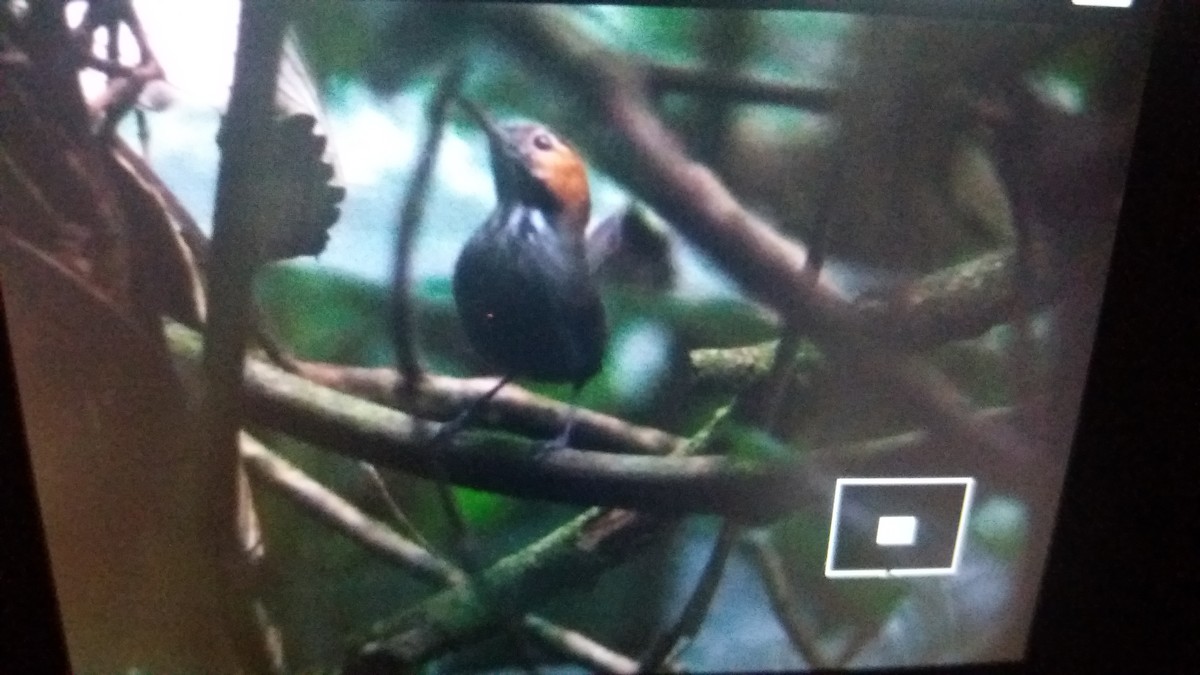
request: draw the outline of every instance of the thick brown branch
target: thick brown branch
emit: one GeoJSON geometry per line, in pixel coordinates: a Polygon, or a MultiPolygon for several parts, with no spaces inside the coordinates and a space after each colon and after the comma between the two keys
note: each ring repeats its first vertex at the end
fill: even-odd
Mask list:
{"type": "MultiPolygon", "coordinates": [[[[499,433],[462,432],[442,448],[431,448],[426,433],[436,432],[436,423],[423,433],[423,423],[403,413],[326,388],[262,362],[251,360],[246,366],[245,413],[250,422],[278,430],[346,456],[429,477],[436,456],[454,483],[519,497],[591,505],[597,504],[637,508],[658,513],[704,512],[717,513],[755,520],[772,518],[786,512],[828,502],[833,485],[813,479],[821,473],[804,458],[756,464],[718,456],[652,457],[564,449],[539,458],[527,440],[499,433]]],[[[857,456],[878,457],[921,447],[927,440],[924,434],[912,434],[871,442],[868,446],[848,445],[811,454],[826,461],[857,456]]],[[[194,365],[199,349],[195,333],[172,323],[167,333],[174,354],[194,365]]]]}
{"type": "MultiPolygon", "coordinates": [[[[399,373],[392,368],[369,368],[301,361],[294,364],[297,373],[316,383],[405,411],[421,417],[445,421],[453,418],[497,383],[493,378],[464,379],[427,374],[413,391],[402,385],[399,373]]],[[[565,424],[570,407],[558,401],[535,394],[514,384],[508,384],[492,397],[478,417],[486,425],[530,436],[552,438],[565,424]]],[[[584,409],[576,409],[572,438],[581,447],[636,454],[670,454],[684,442],[681,438],[654,428],[635,425],[615,417],[584,409]]]]}
{"type": "MultiPolygon", "coordinates": [[[[999,251],[986,254],[930,275],[894,290],[867,294],[855,300],[853,306],[867,334],[882,341],[913,348],[925,348],[956,340],[973,338],[999,324],[1006,323],[1012,318],[1012,309],[1017,293],[1014,281],[1018,272],[1018,262],[1013,251],[999,251]],[[894,326],[905,326],[904,330],[897,335],[890,332],[894,326]]],[[[1041,307],[1052,300],[1052,293],[1046,280],[1030,285],[1038,291],[1027,300],[1030,309],[1041,307]]]]}
{"type": "Polygon", "coordinates": [[[271,127],[279,58],[288,11],[285,3],[248,1],[243,5],[240,18],[237,57],[229,107],[221,132],[223,139],[215,209],[210,282],[212,290],[203,361],[205,380],[204,399],[205,463],[213,469],[205,474],[210,482],[196,487],[214,500],[213,541],[220,542],[220,551],[215,552],[225,576],[225,602],[232,636],[247,669],[253,672],[271,672],[273,666],[264,644],[254,644],[259,626],[249,599],[248,581],[237,537],[236,514],[239,464],[237,438],[242,422],[242,373],[249,324],[250,284],[259,256],[258,235],[279,210],[255,188],[257,178],[271,171],[273,154],[271,127]]]}
{"type": "Polygon", "coordinates": [[[736,75],[682,66],[658,63],[647,63],[641,67],[646,75],[648,89],[656,92],[679,91],[706,97],[728,99],[740,102],[788,106],[819,113],[830,112],[836,104],[836,93],[826,89],[807,87],[781,80],[775,80],[746,75],[736,75]]]}

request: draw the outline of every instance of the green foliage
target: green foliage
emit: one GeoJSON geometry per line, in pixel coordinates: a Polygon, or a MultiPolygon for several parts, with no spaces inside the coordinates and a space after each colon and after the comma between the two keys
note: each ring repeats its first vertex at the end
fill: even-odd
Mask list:
{"type": "Polygon", "coordinates": [[[1028,532],[1028,511],[1024,504],[1014,498],[1003,496],[995,496],[987,499],[974,508],[969,523],[969,537],[991,553],[1004,560],[1011,561],[1016,559],[1024,549],[1028,532]]]}
{"type": "Polygon", "coordinates": [[[460,487],[454,489],[455,496],[465,519],[469,525],[488,531],[495,531],[499,525],[510,519],[516,512],[521,501],[493,493],[460,487]]]}
{"type": "Polygon", "coordinates": [[[615,47],[630,53],[671,62],[685,62],[694,58],[695,50],[694,38],[696,24],[702,13],[695,10],[663,7],[633,6],[596,8],[585,9],[583,25],[588,27],[597,38],[607,41],[615,47]]]}
{"type": "Polygon", "coordinates": [[[295,26],[305,53],[316,77],[326,84],[345,82],[360,76],[375,46],[375,38],[363,16],[351,3],[317,2],[304,2],[294,4],[295,26]]]}
{"type": "Polygon", "coordinates": [[[717,437],[712,444],[714,448],[733,458],[743,461],[750,465],[756,465],[774,460],[782,460],[795,455],[795,449],[759,427],[734,422],[722,425],[716,430],[717,437]]]}
{"type": "Polygon", "coordinates": [[[920,582],[900,579],[859,579],[847,580],[829,579],[824,576],[824,567],[829,543],[830,521],[826,513],[798,513],[770,528],[771,539],[781,554],[795,587],[806,589],[806,602],[822,620],[829,631],[852,625],[867,628],[873,623],[881,625],[920,582]]]}

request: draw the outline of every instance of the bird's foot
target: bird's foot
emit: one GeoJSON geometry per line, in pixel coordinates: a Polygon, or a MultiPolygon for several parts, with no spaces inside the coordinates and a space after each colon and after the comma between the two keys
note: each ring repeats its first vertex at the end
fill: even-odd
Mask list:
{"type": "Polygon", "coordinates": [[[561,431],[558,436],[551,440],[535,443],[535,459],[542,459],[553,453],[568,447],[573,429],[575,424],[576,410],[573,401],[568,411],[565,422],[561,431]]]}
{"type": "Polygon", "coordinates": [[[554,453],[567,447],[570,439],[571,428],[568,426],[555,438],[534,443],[534,459],[539,460],[543,459],[554,453]]]}
{"type": "Polygon", "coordinates": [[[567,447],[565,438],[558,438],[535,442],[533,445],[533,458],[540,461],[567,447]]]}
{"type": "Polygon", "coordinates": [[[469,421],[470,417],[469,411],[465,411],[454,418],[442,424],[434,435],[430,439],[430,444],[437,449],[449,444],[454,437],[464,429],[469,421]]]}

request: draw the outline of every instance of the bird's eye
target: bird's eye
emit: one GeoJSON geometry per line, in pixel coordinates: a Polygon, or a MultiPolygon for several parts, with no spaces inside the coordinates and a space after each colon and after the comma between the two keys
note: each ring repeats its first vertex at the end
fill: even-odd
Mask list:
{"type": "Polygon", "coordinates": [[[533,143],[535,147],[543,151],[550,150],[553,146],[553,141],[550,135],[546,133],[539,133],[533,137],[533,143]]]}

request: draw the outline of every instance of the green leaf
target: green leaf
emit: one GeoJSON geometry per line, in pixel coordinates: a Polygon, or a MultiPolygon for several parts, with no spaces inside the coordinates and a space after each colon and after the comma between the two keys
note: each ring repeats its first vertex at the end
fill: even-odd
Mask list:
{"type": "Polygon", "coordinates": [[[469,525],[487,530],[495,528],[499,524],[515,515],[519,509],[519,504],[518,500],[493,493],[460,487],[456,487],[453,491],[463,515],[469,525]]]}
{"type": "Polygon", "coordinates": [[[808,593],[818,605],[817,609],[829,626],[861,625],[865,616],[881,623],[894,611],[909,593],[913,582],[900,579],[829,579],[824,576],[824,567],[828,550],[830,522],[826,513],[799,513],[771,528],[771,538],[783,557],[787,568],[794,576],[794,583],[797,588],[812,589],[808,593]]]}
{"type": "Polygon", "coordinates": [[[716,431],[717,437],[713,447],[723,449],[732,458],[745,461],[752,465],[773,460],[779,460],[795,456],[796,452],[794,448],[781,441],[771,434],[757,427],[734,422],[720,426],[716,431]]]}

